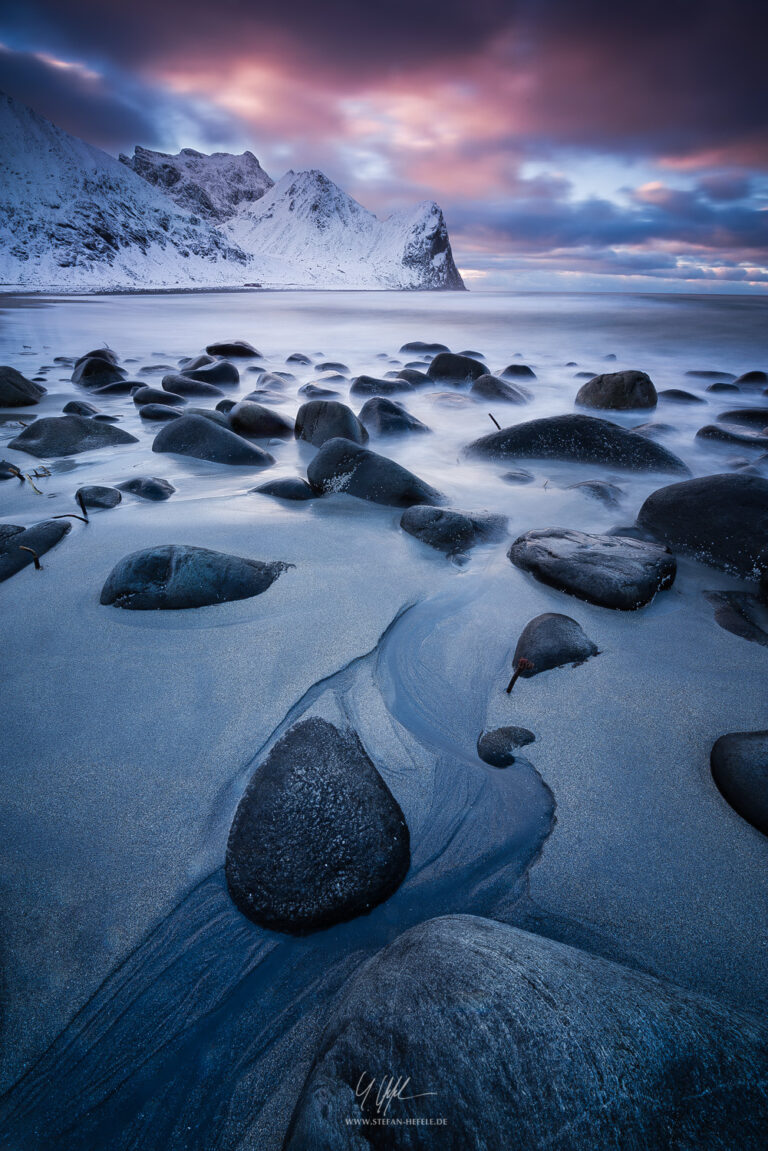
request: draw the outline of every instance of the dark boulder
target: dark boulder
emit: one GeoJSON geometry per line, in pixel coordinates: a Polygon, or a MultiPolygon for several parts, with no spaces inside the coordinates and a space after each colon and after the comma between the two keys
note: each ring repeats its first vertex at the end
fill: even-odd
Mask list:
{"type": "Polygon", "coordinates": [[[712,591],[704,593],[709,602],[715,607],[715,622],[726,631],[750,642],[758,643],[762,646],[768,646],[768,604],[752,593],[741,591],[712,591]]]}
{"type": "Polygon", "coordinates": [[[735,383],[717,382],[708,386],[705,390],[709,393],[737,393],[741,390],[735,383]]]}
{"type": "Polygon", "coordinates": [[[467,451],[472,455],[501,460],[520,458],[554,459],[599,464],[633,470],[688,473],[688,467],[672,452],[640,435],[603,419],[579,414],[540,418],[485,435],[469,445],[467,451]]]}
{"type": "Polygon", "coordinates": [[[715,424],[705,426],[699,429],[696,434],[696,439],[706,440],[723,443],[758,448],[768,448],[768,435],[764,435],[745,426],[739,427],[729,427],[725,425],[715,424]]]}
{"type": "Polygon", "coordinates": [[[212,420],[196,414],[186,414],[161,428],[153,443],[152,450],[156,452],[168,452],[224,464],[264,467],[274,463],[274,457],[229,429],[220,426],[212,420]]]}
{"type": "Polygon", "coordinates": [[[315,367],[318,372],[327,372],[343,374],[348,374],[350,370],[346,364],[335,361],[323,361],[316,364],[315,367]]]}
{"type": "Polygon", "coordinates": [[[190,407],[180,414],[199,416],[206,419],[227,430],[231,430],[228,417],[228,414],[216,409],[194,407],[190,407]]]}
{"type": "Polygon", "coordinates": [[[742,386],[763,386],[768,384],[768,375],[765,371],[759,370],[753,370],[742,374],[736,378],[735,383],[742,386]]]}
{"type": "Polygon", "coordinates": [[[733,474],[720,474],[693,479],[665,486],[652,493],[643,504],[638,515],[638,523],[675,550],[692,554],[701,561],[748,578],[757,576],[761,569],[759,557],[768,545],[768,480],[755,475],[733,474]]]}
{"type": "Polygon", "coordinates": [[[160,502],[167,500],[176,490],[170,482],[162,478],[152,477],[136,477],[117,485],[118,489],[122,492],[127,492],[147,501],[160,502]]]}
{"type": "Polygon", "coordinates": [[[582,386],[577,394],[575,402],[580,406],[599,409],[622,410],[649,409],[655,407],[658,399],[656,390],[649,376],[641,371],[627,370],[618,372],[601,374],[594,377],[582,386]]]}
{"type": "Polygon", "coordinates": [[[302,353],[292,353],[286,359],[286,363],[293,363],[303,365],[310,365],[311,361],[309,357],[302,353]]]}
{"type": "Polygon", "coordinates": [[[309,401],[300,407],[295,420],[295,437],[319,447],[329,440],[340,437],[361,444],[368,441],[368,432],[353,411],[341,402],[317,399],[309,401]]]}
{"type": "Polygon", "coordinates": [[[514,726],[506,726],[483,732],[480,736],[477,743],[477,753],[480,759],[489,765],[498,768],[505,768],[514,764],[516,758],[515,751],[535,741],[535,735],[526,728],[514,726]]]}
{"type": "Polygon", "coordinates": [[[658,392],[658,397],[667,401],[688,404],[699,404],[707,402],[703,398],[687,391],[683,389],[671,388],[669,389],[664,389],[658,392]]]}
{"type": "Polygon", "coordinates": [[[457,355],[447,352],[440,352],[431,362],[427,371],[429,378],[433,381],[443,383],[468,383],[488,373],[487,366],[479,361],[469,357],[457,355]]]}
{"type": "Polygon", "coordinates": [[[725,799],[738,814],[765,835],[768,835],[768,731],[732,732],[719,738],[712,747],[710,760],[713,779],[725,799]]]}
{"type": "Polygon", "coordinates": [[[133,402],[138,406],[149,404],[164,404],[170,406],[176,406],[186,403],[186,399],[180,395],[175,395],[167,389],[142,386],[135,391],[132,396],[133,402]]]}
{"type": "Polygon", "coordinates": [[[92,417],[98,413],[98,409],[93,405],[85,401],[73,400],[66,403],[62,410],[63,414],[68,415],[78,415],[86,417],[92,417]]]}
{"type": "Polygon", "coordinates": [[[68,519],[52,520],[43,521],[27,529],[13,525],[3,525],[3,530],[0,534],[0,582],[4,581],[31,564],[35,563],[35,554],[39,557],[55,546],[70,530],[72,525],[68,519]]]}
{"type": "Polygon", "coordinates": [[[386,396],[411,391],[412,387],[407,380],[398,378],[392,379],[382,379],[364,375],[355,378],[350,388],[350,395],[371,396],[386,396]]]}
{"type": "Polygon", "coordinates": [[[676,573],[676,561],[666,548],[628,537],[590,534],[567,529],[551,528],[526,532],[513,543],[507,554],[511,562],[547,585],[596,605],[619,610],[636,610],[651,601],[657,592],[671,587],[676,573]]]}
{"type": "Polygon", "coordinates": [[[211,356],[221,356],[237,358],[262,358],[261,353],[254,348],[250,343],[242,340],[232,340],[230,341],[221,341],[210,344],[206,347],[207,354],[211,356]]]}
{"type": "Polygon", "coordinates": [[[401,346],[400,353],[415,353],[431,355],[448,352],[449,348],[445,345],[440,343],[433,343],[415,340],[408,342],[401,346]]]}
{"type": "Polygon", "coordinates": [[[500,377],[511,379],[535,379],[536,375],[532,368],[528,365],[519,363],[511,363],[499,373],[500,377]]]}
{"type": "Polygon", "coordinates": [[[23,479],[19,468],[14,464],[9,461],[0,459],[0,481],[4,481],[15,478],[16,479],[23,479]]]}
{"type": "Polygon", "coordinates": [[[410,413],[403,405],[387,398],[377,396],[369,399],[363,406],[359,414],[359,419],[369,432],[384,436],[404,434],[410,432],[425,433],[430,431],[429,427],[410,413]]]}
{"type": "Polygon", "coordinates": [[[492,920],[459,914],[422,922],[404,933],[358,968],[335,999],[289,1126],[283,1151],[360,1151],[373,1147],[390,1151],[542,1151],[662,1151],[763,1151],[768,1120],[768,1041],[765,1024],[711,1000],[567,944],[492,920]],[[389,1085],[393,1088],[384,1123],[384,1096],[389,1085]]]}
{"type": "Polygon", "coordinates": [[[308,481],[316,491],[328,494],[343,493],[388,506],[407,507],[417,504],[437,504],[445,501],[442,495],[412,473],[390,459],[343,438],[335,438],[325,442],[307,468],[308,481]]]}
{"type": "Polygon", "coordinates": [[[735,425],[742,425],[759,430],[768,429],[768,408],[739,408],[724,411],[717,416],[717,421],[735,425]]]}
{"type": "Polygon", "coordinates": [[[736,378],[734,374],[729,372],[713,370],[690,370],[685,372],[685,377],[695,378],[705,380],[732,381],[736,378]]]}
{"type": "Polygon", "coordinates": [[[229,397],[218,402],[215,406],[215,410],[221,414],[228,415],[236,405],[237,401],[229,397]]]}
{"type": "MultiPolygon", "coordinates": [[[[194,357],[184,357],[179,362],[180,369],[185,372],[208,366],[216,362],[214,357],[206,353],[202,353],[194,357]]],[[[152,370],[158,370],[155,366],[152,370]]]]}
{"type": "Polygon", "coordinates": [[[284,477],[271,480],[253,489],[253,492],[272,496],[276,498],[297,501],[306,501],[316,498],[316,493],[306,480],[300,477],[284,477]]]}
{"type": "Polygon", "coordinates": [[[135,380],[126,379],[112,382],[96,387],[90,389],[92,395],[107,397],[122,396],[132,394],[137,387],[141,385],[135,380]]]}
{"type": "Polygon", "coordinates": [[[232,364],[225,360],[221,360],[205,366],[193,368],[188,366],[184,368],[182,374],[186,377],[215,386],[236,386],[240,380],[239,370],[232,364]]]}
{"type": "Polygon", "coordinates": [[[477,398],[493,402],[505,402],[519,405],[527,402],[530,398],[530,393],[511,384],[494,375],[486,374],[474,379],[469,393],[477,398]]]}
{"type": "Polygon", "coordinates": [[[71,363],[71,366],[76,367],[91,359],[98,359],[113,365],[117,365],[119,361],[116,353],[111,349],[106,347],[89,350],[72,362],[66,357],[59,357],[55,358],[54,362],[61,363],[71,363]]]}
{"type": "Polygon", "coordinates": [[[310,399],[332,398],[336,397],[340,394],[336,391],[313,383],[309,383],[298,388],[298,394],[309,397],[310,399]]]}
{"type": "Polygon", "coordinates": [[[111,509],[118,505],[122,499],[121,492],[116,488],[107,486],[90,485],[79,488],[75,494],[79,503],[81,499],[86,508],[93,509],[111,509]]]}
{"type": "Polygon", "coordinates": [[[621,488],[607,481],[599,480],[587,480],[568,485],[567,490],[576,490],[610,507],[618,506],[624,493],[621,488]]]}
{"type": "Polygon", "coordinates": [[[506,516],[495,514],[471,514],[430,506],[416,505],[408,508],[401,517],[400,525],[406,532],[432,547],[449,555],[466,552],[478,544],[496,541],[503,538],[506,533],[507,521],[506,516]]]}
{"type": "Polygon", "coordinates": [[[162,378],[162,389],[178,397],[222,397],[223,393],[219,387],[187,376],[181,373],[170,373],[162,378]]]}
{"type": "Polygon", "coordinates": [[[179,408],[160,403],[148,403],[142,405],[139,409],[139,413],[142,419],[155,422],[169,422],[178,418],[185,413],[179,408]]]}
{"type": "Polygon", "coordinates": [[[0,366],[0,408],[11,408],[31,406],[37,404],[42,396],[46,393],[46,388],[29,379],[12,367],[7,366],[0,366]]]}
{"type": "Polygon", "coordinates": [[[431,379],[424,371],[407,367],[397,370],[397,377],[405,381],[413,387],[423,387],[432,383],[431,379]]]}
{"type": "Polygon", "coordinates": [[[72,373],[71,379],[75,383],[88,388],[98,388],[124,380],[127,376],[127,372],[112,361],[93,354],[78,361],[72,373]]]}
{"type": "Polygon", "coordinates": [[[92,450],[138,442],[136,437],[119,428],[78,415],[59,416],[38,419],[10,442],[8,446],[40,458],[69,456],[92,450]]]}
{"type": "Polygon", "coordinates": [[[244,400],[236,404],[228,414],[229,424],[234,431],[244,436],[261,437],[294,438],[294,424],[281,414],[253,401],[244,400]]]}
{"type": "Polygon", "coordinates": [[[366,914],[390,897],[402,883],[410,864],[410,835],[402,811],[353,730],[340,731],[325,720],[313,717],[294,725],[276,745],[252,777],[236,810],[227,845],[225,872],[230,895],[243,915],[263,927],[300,936],[366,914]]]}
{"type": "Polygon", "coordinates": [[[600,650],[587,636],[577,621],[565,615],[556,613],[543,613],[528,622],[520,635],[513,657],[513,667],[524,678],[530,678],[542,672],[570,664],[577,665],[598,654],[600,650]]]}
{"type": "Polygon", "coordinates": [[[266,591],[287,566],[280,562],[263,562],[189,545],[162,545],[132,553],[120,560],[113,569],[103,587],[100,599],[101,604],[133,610],[178,610],[205,606],[252,597],[266,591]]]}

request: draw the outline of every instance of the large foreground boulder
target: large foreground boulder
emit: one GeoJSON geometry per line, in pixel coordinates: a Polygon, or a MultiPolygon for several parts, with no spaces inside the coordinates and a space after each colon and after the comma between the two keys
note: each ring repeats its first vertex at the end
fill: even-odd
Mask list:
{"type": "Polygon", "coordinates": [[[244,436],[263,437],[292,438],[294,434],[294,425],[286,417],[259,403],[247,399],[235,404],[228,414],[229,424],[235,432],[244,436]]]}
{"type": "Polygon", "coordinates": [[[718,474],[671,484],[652,493],[642,506],[638,515],[638,523],[672,548],[693,554],[701,561],[748,578],[757,576],[761,569],[760,555],[768,545],[768,480],[758,476],[741,474],[718,474]]]}
{"type": "Polygon", "coordinates": [[[487,435],[469,444],[467,450],[470,455],[503,461],[513,459],[552,459],[599,464],[631,470],[688,474],[688,469],[682,460],[667,449],[642,436],[603,419],[579,414],[542,418],[515,425],[487,435]]]}
{"type": "Polygon", "coordinates": [[[430,920],[413,927],[359,968],[337,998],[290,1124],[284,1151],[358,1151],[375,1147],[395,1151],[543,1151],[694,1151],[761,1151],[768,1121],[768,1036],[763,1025],[668,983],[559,942],[494,921],[463,915],[430,920]],[[392,1091],[384,1125],[382,1121],[391,1076],[392,1091]]]}
{"type": "Polygon", "coordinates": [[[258,467],[264,467],[274,463],[274,456],[211,419],[197,414],[184,415],[163,427],[154,440],[152,450],[159,453],[166,452],[184,455],[217,463],[258,467]]]}
{"type": "Polygon", "coordinates": [[[713,746],[710,759],[712,775],[721,793],[734,810],[763,834],[768,836],[768,730],[730,733],[719,738],[713,746]]]}
{"type": "Polygon", "coordinates": [[[35,554],[39,557],[56,545],[70,530],[72,525],[68,520],[47,520],[27,528],[14,525],[2,525],[0,532],[0,583],[35,562],[35,554]]]}
{"type": "Polygon", "coordinates": [[[566,529],[553,528],[530,531],[519,537],[509,549],[508,556],[513,564],[547,585],[596,605],[621,610],[635,610],[650,602],[657,592],[671,587],[676,573],[676,561],[666,548],[632,538],[588,533],[566,529]]]}
{"type": "Polygon", "coordinates": [[[295,425],[295,437],[319,447],[331,439],[341,437],[359,444],[364,444],[368,439],[368,432],[356,415],[349,407],[338,401],[323,399],[313,399],[301,405],[296,416],[295,425]]]}
{"type": "Polygon", "coordinates": [[[444,502],[443,495],[394,461],[342,438],[334,438],[325,443],[308,466],[307,477],[315,491],[326,493],[344,493],[377,503],[399,507],[408,507],[415,504],[438,504],[444,502]]]}
{"type": "Polygon", "coordinates": [[[416,505],[406,509],[401,518],[400,525],[406,532],[428,545],[449,555],[466,552],[478,544],[502,539],[506,531],[507,521],[505,516],[491,513],[479,514],[466,513],[432,506],[416,505]]]}
{"type": "Polygon", "coordinates": [[[287,565],[281,562],[264,562],[193,546],[172,544],[158,546],[131,553],[117,563],[102,588],[100,603],[132,610],[175,610],[200,607],[256,596],[267,590],[287,565]]]}
{"type": "Polygon", "coordinates": [[[600,409],[619,410],[652,409],[656,407],[658,400],[656,389],[649,376],[644,371],[626,370],[617,372],[600,374],[587,381],[578,391],[575,402],[581,406],[600,409]]]}
{"type": "Polygon", "coordinates": [[[334,925],[366,913],[391,896],[404,879],[410,864],[410,834],[402,811],[352,730],[342,731],[316,716],[298,723],[278,742],[251,779],[237,809],[226,849],[226,879],[233,901],[242,913],[261,926],[298,935],[334,925]]]}
{"type": "Polygon", "coordinates": [[[513,667],[524,678],[530,678],[542,672],[570,664],[580,664],[599,653],[598,646],[591,641],[577,621],[565,615],[556,613],[544,613],[529,621],[520,635],[514,652],[513,667]]]}
{"type": "Polygon", "coordinates": [[[8,446],[40,458],[61,457],[74,455],[87,451],[139,442],[137,438],[129,433],[108,423],[103,423],[80,415],[67,415],[58,417],[47,417],[36,420],[11,441],[8,446]]]}
{"type": "Polygon", "coordinates": [[[46,392],[46,388],[29,379],[12,367],[8,366],[0,366],[0,408],[11,408],[36,405],[46,392]]]}

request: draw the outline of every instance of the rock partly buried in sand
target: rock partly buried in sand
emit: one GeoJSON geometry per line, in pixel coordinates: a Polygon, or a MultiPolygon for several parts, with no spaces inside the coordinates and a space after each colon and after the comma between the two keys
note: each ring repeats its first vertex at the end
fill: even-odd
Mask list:
{"type": "Polygon", "coordinates": [[[658,489],[647,498],[638,515],[638,523],[657,538],[676,550],[688,552],[701,561],[748,578],[755,578],[762,569],[758,558],[768,545],[768,480],[755,475],[721,474],[688,480],[658,489]]]}
{"type": "Polygon", "coordinates": [[[0,408],[11,408],[31,406],[37,404],[42,396],[46,393],[46,388],[29,379],[12,367],[8,366],[0,366],[0,408]]]}
{"type": "Polygon", "coordinates": [[[765,835],[768,835],[768,731],[732,732],[719,738],[713,746],[710,760],[713,779],[726,800],[737,813],[765,835]]]}
{"type": "Polygon", "coordinates": [[[384,397],[375,396],[368,400],[360,410],[359,419],[369,432],[384,436],[405,434],[410,432],[425,433],[430,431],[429,427],[413,415],[401,404],[384,397]]]}
{"type": "Polygon", "coordinates": [[[511,562],[547,585],[596,605],[619,610],[636,610],[651,601],[657,592],[671,587],[676,573],[676,561],[666,548],[628,537],[590,534],[568,529],[551,528],[526,532],[514,542],[507,553],[511,562]]]}
{"type": "Polygon", "coordinates": [[[75,383],[87,388],[100,388],[110,384],[121,382],[127,377],[127,372],[118,366],[115,361],[92,354],[78,361],[72,373],[71,379],[75,383]]]}
{"type": "Polygon", "coordinates": [[[232,340],[230,341],[221,341],[210,344],[206,347],[206,353],[211,356],[219,356],[239,358],[262,358],[261,353],[245,340],[232,340]]]}
{"type": "Polygon", "coordinates": [[[332,439],[341,437],[359,444],[365,444],[368,439],[368,432],[353,411],[343,403],[332,400],[315,399],[301,405],[296,416],[295,427],[295,437],[319,447],[332,439]]]}
{"type": "Polygon", "coordinates": [[[406,532],[432,547],[449,555],[466,552],[478,544],[495,541],[504,537],[508,521],[504,515],[486,513],[480,515],[423,505],[415,505],[407,509],[401,517],[400,525],[406,532]]]}
{"type": "Polygon", "coordinates": [[[477,753],[480,759],[489,765],[498,768],[504,768],[514,764],[516,757],[515,753],[518,749],[527,745],[535,740],[535,735],[526,728],[514,726],[506,726],[483,732],[480,736],[477,743],[477,753]]]}
{"type": "Polygon", "coordinates": [[[233,431],[245,436],[261,437],[294,438],[294,424],[281,414],[254,401],[244,400],[236,404],[228,413],[229,424],[233,431]]]}
{"type": "Polygon", "coordinates": [[[367,1148],[520,1151],[630,1151],[706,1149],[710,1151],[760,1151],[764,1146],[768,1108],[766,1030],[762,1023],[656,978],[554,940],[499,922],[465,914],[429,920],[409,929],[358,969],[338,994],[288,1128],[283,1151],[343,1151],[367,1148]],[[381,1074],[406,1081],[388,1105],[389,1126],[377,1127],[376,1092],[381,1074]],[[349,1115],[375,1125],[354,1130],[387,1131],[386,1137],[350,1140],[349,1115]]]}
{"type": "Polygon", "coordinates": [[[752,593],[741,591],[710,591],[704,593],[709,602],[715,607],[715,622],[725,630],[748,641],[768,647],[768,604],[752,593]]]}
{"type": "Polygon", "coordinates": [[[488,373],[488,369],[486,365],[470,357],[458,355],[448,352],[441,352],[432,360],[427,371],[429,377],[433,382],[448,383],[468,383],[488,373]]]}
{"type": "Polygon", "coordinates": [[[233,902],[246,917],[263,927],[298,935],[329,927],[367,913],[391,896],[401,884],[410,866],[409,832],[402,811],[363,748],[355,730],[340,731],[322,718],[310,718],[293,726],[276,745],[252,777],[236,811],[226,850],[226,879],[233,902]]]}
{"type": "Polygon", "coordinates": [[[163,390],[177,397],[220,397],[224,394],[218,386],[198,380],[180,373],[170,373],[162,378],[162,386],[163,390]]]}
{"type": "Polygon", "coordinates": [[[369,396],[385,396],[412,391],[412,386],[407,380],[400,378],[385,379],[362,375],[354,379],[350,388],[350,395],[369,396]]]}
{"type": "Polygon", "coordinates": [[[473,381],[469,393],[479,399],[495,402],[513,403],[518,405],[526,403],[530,398],[530,393],[507,382],[498,377],[491,374],[484,374],[473,381]]]}
{"type": "Polygon", "coordinates": [[[121,492],[116,488],[107,486],[90,485],[79,488],[75,494],[78,501],[82,500],[86,508],[93,509],[111,509],[118,505],[122,499],[121,492]]]}
{"type": "Polygon", "coordinates": [[[110,424],[95,421],[91,418],[75,415],[58,416],[38,419],[10,442],[8,446],[39,458],[61,457],[106,447],[137,443],[137,438],[129,433],[110,424]]]}
{"type": "Polygon", "coordinates": [[[578,406],[601,409],[621,410],[650,409],[656,407],[658,398],[656,390],[649,376],[644,371],[626,370],[613,373],[606,373],[595,376],[580,388],[575,401],[578,406]]]}
{"type": "Polygon", "coordinates": [[[0,582],[4,581],[35,561],[35,555],[41,556],[57,544],[70,530],[73,525],[67,520],[46,520],[26,529],[12,525],[3,525],[3,530],[0,534],[0,582]]]}
{"type": "Polygon", "coordinates": [[[302,477],[284,477],[271,480],[251,490],[254,492],[272,496],[276,498],[297,501],[306,501],[316,498],[316,493],[310,485],[302,477]]]}
{"type": "Polygon", "coordinates": [[[132,610],[177,610],[200,607],[253,597],[266,591],[288,565],[281,562],[264,562],[193,546],[172,544],[158,546],[132,553],[120,560],[110,574],[102,589],[100,603],[132,610]]]}
{"type": "Polygon", "coordinates": [[[471,455],[504,461],[517,458],[552,459],[599,464],[631,470],[688,473],[688,469],[681,459],[662,446],[606,420],[581,414],[570,414],[538,419],[515,425],[484,436],[468,445],[467,452],[471,455]]]}
{"type": "Polygon", "coordinates": [[[565,615],[556,613],[544,613],[529,621],[519,637],[513,657],[513,666],[522,678],[530,678],[542,672],[570,664],[579,664],[600,653],[598,647],[590,640],[577,621],[565,615]]]}
{"type": "Polygon", "coordinates": [[[152,450],[159,453],[168,452],[217,463],[258,467],[264,467],[274,463],[274,457],[268,452],[244,439],[229,429],[221,426],[213,420],[197,414],[186,414],[161,428],[153,443],[152,450]]]}
{"type": "Polygon", "coordinates": [[[129,493],[143,499],[155,502],[161,502],[169,499],[176,489],[171,483],[163,478],[153,477],[136,477],[117,485],[119,491],[129,493]]]}
{"type": "Polygon", "coordinates": [[[444,496],[409,471],[390,459],[343,438],[336,438],[325,442],[309,465],[307,471],[308,480],[316,491],[324,493],[344,493],[373,502],[395,507],[407,507],[417,504],[438,504],[444,502],[444,496]]]}

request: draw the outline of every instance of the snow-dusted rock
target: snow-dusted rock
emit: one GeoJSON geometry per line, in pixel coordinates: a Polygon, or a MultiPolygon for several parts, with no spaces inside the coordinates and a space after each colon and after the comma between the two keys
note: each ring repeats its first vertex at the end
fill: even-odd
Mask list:
{"type": "Polygon", "coordinates": [[[213,220],[225,220],[243,204],[255,202],[275,183],[262,168],[254,155],[248,151],[239,156],[223,153],[203,154],[190,148],[184,148],[175,156],[136,146],[132,157],[121,154],[118,160],[132,171],[167,194],[182,208],[213,220]]]}

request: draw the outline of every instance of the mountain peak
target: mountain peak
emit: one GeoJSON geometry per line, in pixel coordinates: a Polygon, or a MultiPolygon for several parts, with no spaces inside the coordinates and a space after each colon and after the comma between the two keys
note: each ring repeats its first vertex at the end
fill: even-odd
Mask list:
{"type": "Polygon", "coordinates": [[[274,183],[249,150],[240,155],[218,152],[208,155],[191,148],[185,148],[175,155],[152,150],[136,145],[133,158],[120,154],[120,161],[149,183],[159,187],[180,206],[206,218],[221,221],[233,216],[242,205],[256,202],[274,183]]]}

